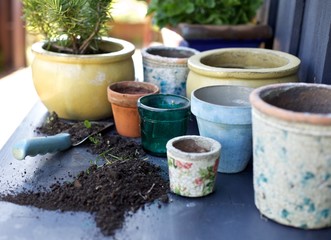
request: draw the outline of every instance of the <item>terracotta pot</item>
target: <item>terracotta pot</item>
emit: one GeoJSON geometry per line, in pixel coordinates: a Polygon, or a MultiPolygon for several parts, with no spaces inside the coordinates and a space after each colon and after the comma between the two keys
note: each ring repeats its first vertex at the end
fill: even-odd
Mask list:
{"type": "Polygon", "coordinates": [[[254,88],[274,83],[293,82],[297,82],[298,80],[297,72],[301,61],[296,57],[287,53],[274,50],[255,48],[226,48],[224,49],[218,49],[202,52],[189,58],[188,62],[188,66],[190,70],[187,79],[187,96],[190,96],[192,91],[201,87],[213,85],[237,85],[250,87],[254,88]]]}
{"type": "Polygon", "coordinates": [[[174,138],[168,141],[166,146],[167,150],[167,156],[169,172],[170,187],[171,191],[181,196],[194,197],[201,197],[210,194],[214,191],[221,148],[220,143],[213,139],[205,137],[188,135],[190,136],[182,136],[174,138]]]}
{"type": "Polygon", "coordinates": [[[251,106],[249,102],[249,96],[253,88],[238,86],[214,85],[200,88],[193,91],[191,98],[191,111],[196,116],[199,133],[202,136],[209,137],[216,140],[222,144],[222,149],[220,163],[218,167],[218,171],[224,173],[236,173],[244,170],[251,159],[252,155],[252,136],[251,113],[251,106]]]}
{"type": "Polygon", "coordinates": [[[128,41],[132,43],[136,46],[143,46],[145,43],[146,34],[151,34],[150,26],[148,21],[140,22],[133,22],[115,21],[111,21],[109,24],[109,33],[108,31],[109,36],[122,39],[128,41]]]}
{"type": "Polygon", "coordinates": [[[144,76],[144,81],[153,83],[160,87],[160,93],[167,94],[173,94],[177,95],[186,96],[186,83],[187,77],[189,70],[187,66],[187,62],[189,57],[199,52],[191,48],[181,47],[175,47],[155,46],[142,49],[143,66],[144,76]]]}
{"type": "Polygon", "coordinates": [[[253,169],[255,200],[255,204],[262,214],[280,223],[296,227],[309,229],[331,227],[331,103],[331,86],[319,84],[289,83],[287,84],[275,84],[259,88],[253,91],[249,98],[252,104],[253,146],[253,169]]]}
{"type": "Polygon", "coordinates": [[[98,120],[111,117],[112,113],[104,90],[112,83],[127,80],[134,79],[134,67],[132,58],[135,48],[131,43],[122,40],[111,38],[103,38],[103,42],[100,42],[101,48],[110,53],[83,55],[65,54],[48,51],[43,48],[44,42],[35,43],[32,48],[35,57],[32,63],[32,71],[33,81],[37,92],[42,102],[50,112],[55,111],[60,118],[75,120],[98,120]]]}
{"type": "Polygon", "coordinates": [[[141,97],[150,94],[155,94],[159,92],[159,88],[155,84],[142,82],[132,81],[124,81],[111,84],[107,89],[108,99],[111,104],[111,106],[113,113],[116,129],[119,134],[126,137],[140,137],[139,115],[137,105],[137,100],[141,97]]]}

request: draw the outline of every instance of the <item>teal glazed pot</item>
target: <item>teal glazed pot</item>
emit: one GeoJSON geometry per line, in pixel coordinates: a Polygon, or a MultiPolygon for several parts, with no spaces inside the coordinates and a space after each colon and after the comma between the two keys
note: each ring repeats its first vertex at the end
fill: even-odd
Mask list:
{"type": "Polygon", "coordinates": [[[190,100],[183,96],[168,94],[155,94],[153,95],[144,96],[138,99],[138,110],[140,117],[141,143],[144,150],[153,155],[162,157],[166,156],[166,145],[169,140],[175,137],[186,135],[189,117],[190,115],[190,100]]]}
{"type": "Polygon", "coordinates": [[[220,142],[222,149],[218,171],[224,173],[236,173],[245,169],[252,156],[252,136],[251,113],[251,106],[249,100],[249,95],[253,89],[247,87],[227,85],[216,85],[199,88],[195,90],[191,93],[191,111],[196,116],[198,127],[199,135],[212,138],[220,142]]]}
{"type": "Polygon", "coordinates": [[[331,86],[320,84],[296,83],[274,84],[258,88],[251,93],[250,98],[252,106],[253,146],[253,176],[255,203],[261,214],[281,224],[307,229],[314,229],[331,227],[331,86]]]}

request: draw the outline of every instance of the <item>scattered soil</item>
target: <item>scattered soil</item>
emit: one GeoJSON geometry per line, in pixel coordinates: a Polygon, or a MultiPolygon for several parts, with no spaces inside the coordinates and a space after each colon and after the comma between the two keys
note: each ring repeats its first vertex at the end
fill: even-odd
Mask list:
{"type": "MultiPolygon", "coordinates": [[[[92,213],[95,217],[96,224],[104,235],[113,235],[116,229],[121,228],[126,215],[134,212],[146,204],[157,200],[161,208],[160,202],[168,203],[169,182],[162,177],[161,169],[159,167],[149,163],[145,153],[137,142],[120,136],[115,134],[104,135],[100,133],[92,137],[87,145],[88,151],[98,155],[104,160],[102,165],[92,165],[85,171],[76,176],[72,182],[61,183],[57,182],[52,185],[48,191],[41,189],[33,192],[29,191],[1,196],[0,199],[21,205],[29,205],[48,210],[75,211],[84,211],[92,213]]],[[[68,130],[68,123],[58,118],[56,114],[52,112],[42,126],[37,128],[36,132],[43,134],[51,135],[68,130]]],[[[86,128],[83,122],[76,125],[84,127],[75,128],[75,133],[84,132],[77,129],[86,128]]]]}
{"type": "Polygon", "coordinates": [[[168,188],[168,184],[159,174],[160,169],[142,160],[128,160],[126,161],[117,161],[111,164],[101,166],[93,165],[86,171],[79,174],[73,182],[61,185],[57,183],[51,186],[51,191],[47,192],[25,192],[14,195],[7,195],[2,197],[3,200],[22,205],[31,205],[40,208],[50,210],[73,211],[86,211],[94,214],[96,223],[104,235],[112,235],[114,231],[122,226],[126,213],[134,212],[146,204],[158,199],[163,202],[168,202],[168,198],[167,194],[168,188]]]}
{"type": "Polygon", "coordinates": [[[99,133],[100,129],[104,129],[107,122],[99,123],[101,122],[89,122],[90,126],[88,128],[86,127],[87,123],[81,122],[72,123],[58,118],[57,114],[53,112],[46,119],[42,126],[37,127],[35,131],[39,134],[46,135],[53,135],[57,134],[61,132],[66,132],[70,133],[73,144],[79,142],[87,136],[90,136],[88,141],[86,142],[87,146],[87,151],[98,155],[108,163],[114,161],[118,160],[139,159],[144,158],[146,154],[140,145],[136,142],[127,138],[114,134],[110,135],[106,135],[102,133],[99,133]],[[93,133],[97,133],[93,135],[93,133]]]}
{"type": "Polygon", "coordinates": [[[192,139],[186,139],[184,140],[178,141],[173,143],[173,146],[178,149],[184,152],[191,153],[202,153],[210,151],[206,148],[199,145],[198,145],[196,141],[192,139]]]}
{"type": "Polygon", "coordinates": [[[54,135],[63,132],[68,132],[71,136],[71,140],[74,145],[92,134],[97,133],[101,130],[105,128],[106,123],[95,122],[85,121],[74,122],[74,123],[66,121],[59,119],[58,115],[54,112],[49,114],[42,126],[37,127],[35,131],[36,133],[44,135],[54,135]]]}
{"type": "Polygon", "coordinates": [[[152,93],[153,91],[149,89],[141,87],[135,87],[131,86],[133,87],[125,86],[127,87],[119,87],[115,89],[116,92],[126,94],[145,94],[152,93]]]}

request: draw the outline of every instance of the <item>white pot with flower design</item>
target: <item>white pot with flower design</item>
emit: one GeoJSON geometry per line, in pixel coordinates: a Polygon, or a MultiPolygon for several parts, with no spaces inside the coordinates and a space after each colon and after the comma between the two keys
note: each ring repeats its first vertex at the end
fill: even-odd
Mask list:
{"type": "Polygon", "coordinates": [[[173,193],[183,196],[190,197],[199,197],[207,195],[214,191],[220,155],[221,147],[220,143],[213,139],[201,136],[188,135],[174,138],[168,141],[166,146],[169,171],[170,189],[173,193]]]}

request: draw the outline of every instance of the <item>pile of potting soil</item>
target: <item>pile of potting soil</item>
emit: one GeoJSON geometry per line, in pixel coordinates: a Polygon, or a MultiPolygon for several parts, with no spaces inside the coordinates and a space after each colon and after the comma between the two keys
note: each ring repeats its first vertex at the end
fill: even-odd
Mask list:
{"type": "Polygon", "coordinates": [[[127,213],[134,212],[141,207],[156,200],[164,202],[168,202],[168,194],[169,189],[168,182],[163,179],[160,175],[160,169],[144,160],[127,160],[125,161],[117,161],[107,165],[100,166],[94,165],[78,175],[73,182],[61,184],[57,183],[51,186],[51,190],[44,192],[24,192],[14,195],[10,194],[1,197],[1,200],[7,201],[21,205],[29,205],[48,210],[75,211],[83,211],[92,213],[95,217],[96,224],[104,235],[112,235],[116,229],[121,228],[127,213]]]}
{"type": "MultiPolygon", "coordinates": [[[[8,201],[16,204],[33,206],[48,210],[75,211],[83,211],[91,213],[95,216],[96,224],[104,235],[110,235],[114,234],[115,230],[121,228],[127,213],[133,212],[147,204],[156,201],[168,202],[169,182],[162,177],[160,168],[148,162],[145,153],[137,142],[128,139],[115,134],[107,134],[109,135],[97,134],[84,146],[87,146],[87,150],[106,160],[102,166],[92,165],[85,171],[76,176],[72,182],[68,183],[55,182],[47,192],[42,186],[37,192],[28,191],[15,194],[11,194],[0,196],[0,200],[8,201]]],[[[45,124],[41,127],[37,128],[38,133],[50,135],[63,131],[62,127],[66,128],[66,123],[58,119],[56,115],[50,115],[45,124]]],[[[80,124],[83,129],[85,124],[80,124]]]]}

